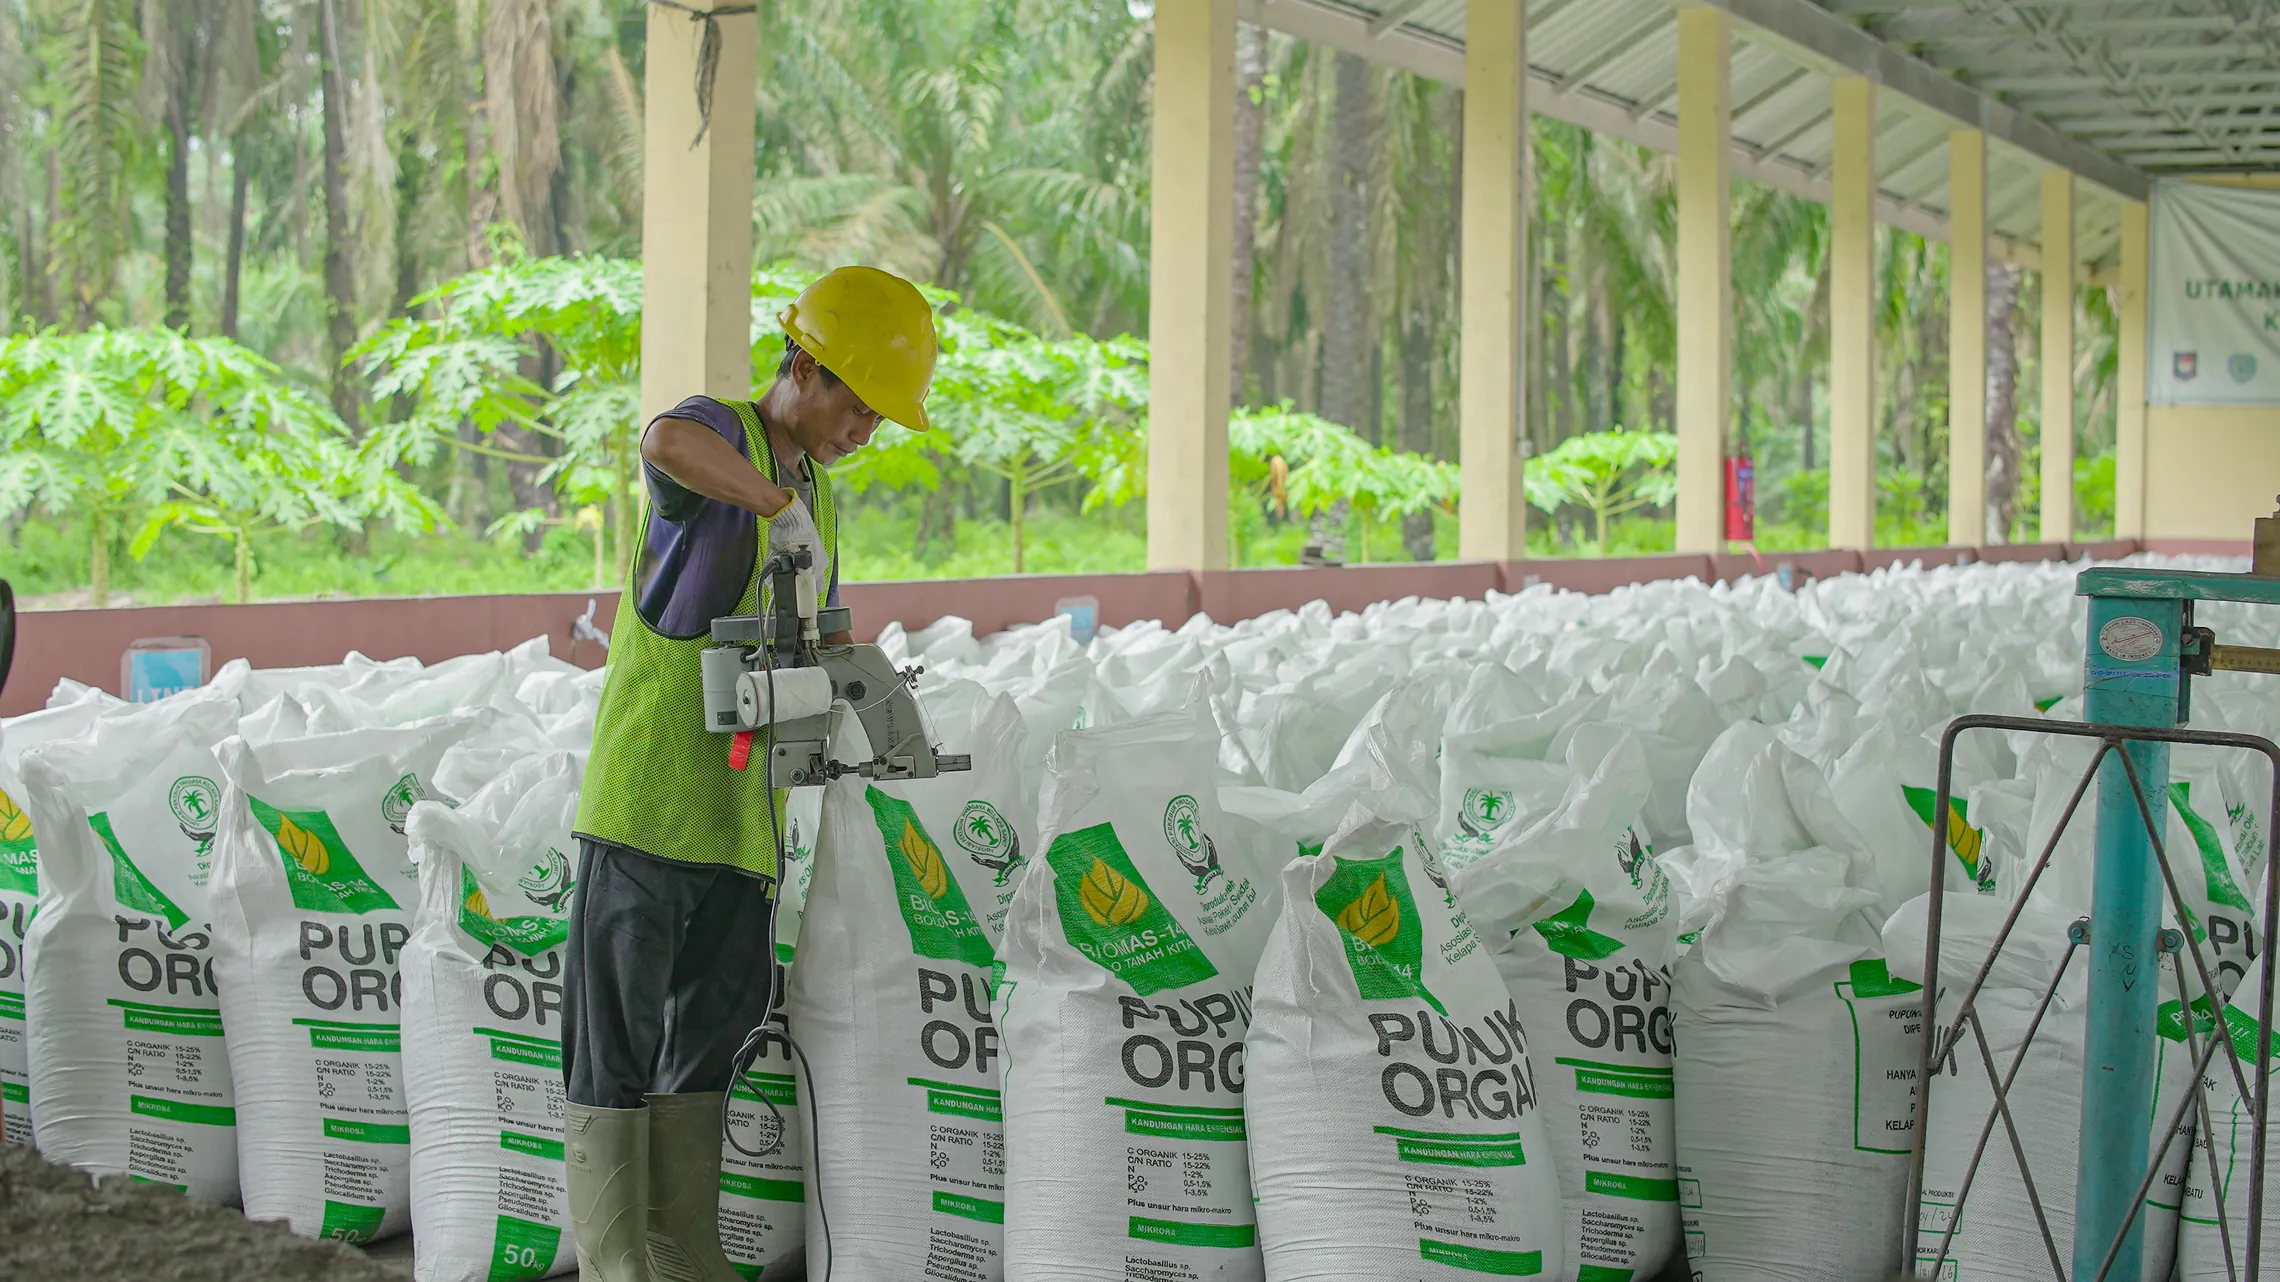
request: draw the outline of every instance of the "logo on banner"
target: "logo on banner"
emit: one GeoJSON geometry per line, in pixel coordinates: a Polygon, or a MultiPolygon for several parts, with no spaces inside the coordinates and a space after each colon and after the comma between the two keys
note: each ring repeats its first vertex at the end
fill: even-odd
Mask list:
{"type": "Polygon", "coordinates": [[[2234,354],[2228,359],[2227,370],[2232,379],[2238,384],[2247,384],[2257,375],[2258,363],[2254,355],[2244,352],[2234,354]]]}
{"type": "Polygon", "coordinates": [[[2190,381],[2197,376],[2198,368],[2197,351],[2175,351],[2173,355],[2173,377],[2179,381],[2190,381]]]}

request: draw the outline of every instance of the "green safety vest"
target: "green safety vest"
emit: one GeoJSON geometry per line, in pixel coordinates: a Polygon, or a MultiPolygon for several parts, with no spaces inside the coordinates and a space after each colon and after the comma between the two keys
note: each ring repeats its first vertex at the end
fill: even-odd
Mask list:
{"type": "MultiPolygon", "coordinates": [[[[756,736],[746,770],[734,770],[729,763],[733,735],[708,731],[704,724],[700,654],[712,644],[707,634],[683,640],[661,635],[640,616],[629,572],[614,625],[591,751],[575,825],[576,834],[681,862],[725,866],[771,878],[777,875],[786,793],[767,789],[765,732],[756,736]]],[[[820,607],[836,566],[836,508],[826,470],[811,466],[816,524],[825,558],[816,575],[820,607]]],[[[767,518],[755,515],[757,543],[752,576],[734,610],[738,616],[770,610],[773,591],[761,572],[768,554],[767,518]]],[[[777,470],[755,402],[727,402],[743,423],[747,456],[777,470]]],[[[647,531],[652,500],[644,497],[640,530],[647,531]]]]}

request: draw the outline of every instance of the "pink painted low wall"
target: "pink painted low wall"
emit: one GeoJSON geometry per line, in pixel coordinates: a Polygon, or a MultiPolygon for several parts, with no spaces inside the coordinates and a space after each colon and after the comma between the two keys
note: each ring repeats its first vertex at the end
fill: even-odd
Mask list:
{"type": "MultiPolygon", "coordinates": [[[[1489,589],[1514,593],[1535,582],[1595,594],[1635,583],[1693,577],[1709,583],[1774,572],[1784,564],[1803,577],[1820,578],[1918,561],[1930,565],[1976,560],[2112,558],[2138,549],[2132,540],[2094,544],[1835,551],[1750,555],[1690,555],[1512,562],[1455,562],[1070,576],[1036,576],[843,584],[842,594],[866,640],[891,620],[915,630],[949,614],[972,619],[978,635],[1051,617],[1063,598],[1092,596],[1103,626],[1156,618],[1175,624],[1200,611],[1223,624],[1322,599],[1338,612],[1405,597],[1481,599],[1489,589]]],[[[618,597],[613,591],[506,596],[460,596],[26,612],[21,618],[14,670],[0,699],[0,716],[37,709],[62,677],[116,691],[124,649],[138,639],[179,636],[204,637],[216,666],[238,657],[264,668],[332,663],[352,649],[380,659],[413,656],[425,662],[507,647],[544,633],[556,655],[591,668],[603,662],[601,646],[574,637],[572,624],[593,601],[597,627],[612,629],[618,597]]],[[[2247,544],[2155,542],[2150,550],[2246,555],[2247,544]]]]}

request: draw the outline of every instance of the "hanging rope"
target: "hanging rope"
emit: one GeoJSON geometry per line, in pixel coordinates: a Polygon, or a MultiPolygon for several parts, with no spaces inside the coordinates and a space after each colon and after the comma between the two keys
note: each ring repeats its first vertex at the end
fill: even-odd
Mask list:
{"type": "Polygon", "coordinates": [[[675,0],[647,0],[648,3],[687,13],[692,23],[701,23],[703,27],[695,76],[694,90],[701,123],[691,143],[691,151],[701,142],[708,130],[720,50],[719,17],[756,13],[756,4],[727,5],[709,9],[699,9],[675,0]]]}

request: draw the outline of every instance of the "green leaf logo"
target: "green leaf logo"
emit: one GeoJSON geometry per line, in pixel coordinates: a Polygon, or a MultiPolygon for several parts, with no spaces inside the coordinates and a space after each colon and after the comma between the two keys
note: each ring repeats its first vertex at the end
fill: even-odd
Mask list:
{"type": "Polygon", "coordinates": [[[1336,927],[1360,996],[1366,1000],[1421,999],[1443,1014],[1447,1012],[1422,983],[1423,929],[1404,865],[1404,848],[1397,847],[1386,855],[1371,859],[1350,859],[1334,856],[1334,870],[1315,894],[1315,905],[1336,927]]]}
{"type": "MultiPolygon", "coordinates": [[[[1994,875],[1992,865],[1983,859],[1984,830],[1974,828],[1968,823],[1966,803],[1962,799],[1951,797],[1945,824],[1945,843],[1971,875],[1975,886],[1984,893],[1993,889],[1994,875]]],[[[1927,827],[1933,826],[1933,811],[1936,804],[1936,793],[1931,789],[1902,785],[1903,798],[1908,806],[1927,827]]]]}
{"type": "Polygon", "coordinates": [[[870,786],[865,793],[895,886],[897,902],[915,955],[988,967],[995,953],[938,848],[910,804],[870,786]]]}
{"type": "Polygon", "coordinates": [[[1362,894],[1336,915],[1336,924],[1359,940],[1374,947],[1387,946],[1398,936],[1401,924],[1398,909],[1388,892],[1386,876],[1382,873],[1362,894]]]}

